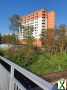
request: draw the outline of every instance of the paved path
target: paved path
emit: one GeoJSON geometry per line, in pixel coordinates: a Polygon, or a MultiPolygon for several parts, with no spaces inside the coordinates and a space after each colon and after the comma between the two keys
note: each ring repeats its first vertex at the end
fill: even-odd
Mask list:
{"type": "Polygon", "coordinates": [[[8,89],[9,87],[9,75],[10,75],[8,71],[5,69],[4,68],[0,63],[0,90],[10,90],[8,89]],[[6,77],[7,77],[7,78],[6,79],[6,77]]]}

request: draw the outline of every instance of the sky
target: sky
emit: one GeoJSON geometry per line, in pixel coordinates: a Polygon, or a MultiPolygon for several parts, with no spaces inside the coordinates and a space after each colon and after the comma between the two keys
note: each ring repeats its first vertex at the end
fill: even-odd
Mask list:
{"type": "Polygon", "coordinates": [[[56,13],[56,26],[60,26],[58,25],[63,24],[67,25],[67,0],[0,0],[0,33],[5,34],[3,33],[8,33],[9,32],[10,20],[9,20],[11,16],[15,15],[16,14],[22,16],[37,10],[43,8],[48,9],[46,10],[50,11],[54,10],[56,13]]]}

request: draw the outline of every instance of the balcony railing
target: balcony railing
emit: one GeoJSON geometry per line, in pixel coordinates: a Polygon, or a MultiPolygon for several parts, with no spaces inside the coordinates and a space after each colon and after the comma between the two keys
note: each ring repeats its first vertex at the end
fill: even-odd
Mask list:
{"type": "Polygon", "coordinates": [[[23,68],[22,68],[19,66],[13,63],[9,60],[8,60],[5,58],[1,56],[0,57],[0,90],[57,90],[55,86],[45,80],[43,80],[43,79],[28,71],[23,68]]]}

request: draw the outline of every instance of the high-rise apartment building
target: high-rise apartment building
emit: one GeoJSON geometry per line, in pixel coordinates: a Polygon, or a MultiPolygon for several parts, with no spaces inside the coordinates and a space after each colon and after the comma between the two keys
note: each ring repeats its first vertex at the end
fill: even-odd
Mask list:
{"type": "MultiPolygon", "coordinates": [[[[50,30],[54,30],[55,28],[55,23],[56,25],[55,20],[55,12],[54,11],[48,12],[47,10],[43,9],[36,11],[31,13],[26,16],[22,16],[21,19],[22,17],[22,25],[27,26],[33,26],[33,30],[32,34],[35,39],[36,39],[39,44],[41,44],[39,41],[41,37],[42,33],[46,34],[45,35],[45,38],[49,38],[50,36],[53,37],[50,35],[51,34],[47,32],[50,30]],[[48,35],[49,35],[49,36],[48,37],[48,35]]],[[[24,39],[23,30],[25,29],[20,30],[19,28],[18,37],[21,41],[22,40],[24,39]]]]}

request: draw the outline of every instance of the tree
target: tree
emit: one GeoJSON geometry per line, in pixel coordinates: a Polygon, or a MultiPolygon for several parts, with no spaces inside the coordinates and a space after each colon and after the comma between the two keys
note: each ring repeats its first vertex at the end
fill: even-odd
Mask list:
{"type": "Polygon", "coordinates": [[[34,38],[32,34],[33,32],[33,26],[24,26],[23,35],[24,39],[27,41],[27,45],[30,46],[32,46],[34,38]]]}
{"type": "Polygon", "coordinates": [[[2,36],[0,32],[0,45],[2,42],[2,36]]]}
{"type": "Polygon", "coordinates": [[[43,29],[41,33],[41,39],[43,46],[46,42],[47,44],[48,37],[48,33],[46,29],[43,29]]]}
{"type": "Polygon", "coordinates": [[[56,49],[57,47],[57,51],[61,51],[59,52],[63,53],[64,49],[67,44],[67,36],[65,35],[66,31],[66,26],[62,24],[62,26],[61,24],[56,32],[56,34],[54,38],[54,45],[56,49]]]}
{"type": "Polygon", "coordinates": [[[2,38],[2,42],[5,43],[9,44],[13,44],[13,42],[16,42],[16,38],[13,34],[11,35],[7,34],[9,35],[3,35],[2,38]]]}
{"type": "Polygon", "coordinates": [[[15,32],[19,30],[19,26],[21,25],[21,20],[19,15],[13,15],[10,19],[10,30],[13,31],[14,35],[15,33],[15,32]]]}
{"type": "Polygon", "coordinates": [[[59,27],[60,31],[59,36],[59,42],[60,52],[62,53],[64,48],[65,42],[65,34],[66,26],[64,25],[60,25],[59,27]]]}
{"type": "MultiPolygon", "coordinates": [[[[10,30],[12,31],[14,38],[15,36],[17,40],[18,38],[16,37],[18,37],[17,33],[20,32],[18,31],[22,29],[22,23],[21,25],[22,21],[22,20],[19,15],[13,15],[10,19],[10,30]]],[[[15,42],[14,43],[15,45],[15,42]]]]}

